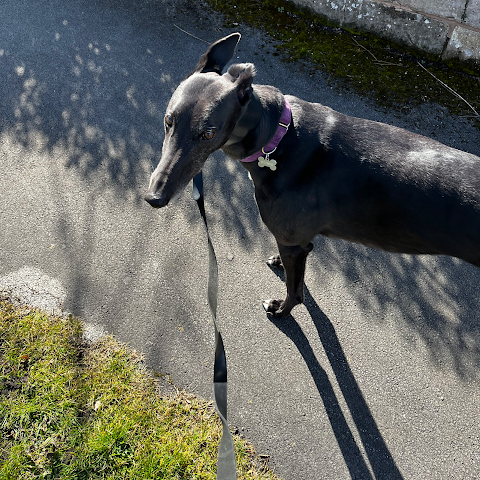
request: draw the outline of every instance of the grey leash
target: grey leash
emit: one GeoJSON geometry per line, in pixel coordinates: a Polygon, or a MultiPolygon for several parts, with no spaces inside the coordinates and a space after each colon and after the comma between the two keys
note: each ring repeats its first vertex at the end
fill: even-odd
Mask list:
{"type": "Polygon", "coordinates": [[[218,452],[217,473],[217,480],[237,480],[235,454],[233,439],[227,421],[227,370],[226,357],[222,337],[217,327],[216,317],[217,305],[218,283],[218,268],[215,254],[209,234],[204,205],[203,184],[202,172],[200,171],[193,179],[193,196],[196,201],[205,225],[208,243],[209,261],[209,271],[207,297],[214,324],[215,332],[214,390],[214,397],[216,409],[223,426],[223,434],[220,443],[218,452]]]}

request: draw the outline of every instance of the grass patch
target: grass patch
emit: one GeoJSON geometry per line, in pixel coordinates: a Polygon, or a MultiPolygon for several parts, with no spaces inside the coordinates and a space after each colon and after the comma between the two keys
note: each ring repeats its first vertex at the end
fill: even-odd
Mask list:
{"type": "MultiPolygon", "coordinates": [[[[440,104],[448,108],[452,113],[468,116],[473,115],[472,110],[461,100],[450,93],[437,81],[419,66],[418,61],[439,79],[452,88],[478,110],[480,106],[480,72],[460,71],[461,65],[452,68],[439,60],[413,50],[364,33],[348,31],[307,9],[296,6],[292,3],[282,0],[206,0],[210,7],[225,14],[225,28],[234,29],[240,24],[246,23],[266,33],[280,43],[274,51],[267,49],[266,54],[280,55],[287,60],[298,61],[307,61],[307,68],[322,70],[330,74],[330,82],[374,99],[380,105],[390,108],[399,107],[403,108],[429,102],[440,104]]],[[[475,119],[478,128],[480,123],[475,119]]]]}
{"type": "MultiPolygon", "coordinates": [[[[41,479],[83,480],[90,479],[189,479],[214,479],[221,428],[212,405],[182,391],[173,396],[162,397],[153,378],[144,368],[140,357],[135,351],[109,337],[89,346],[82,342],[82,324],[78,319],[49,316],[42,312],[16,308],[4,299],[0,303],[0,480],[41,479]]],[[[253,447],[240,437],[235,436],[239,479],[276,479],[265,466],[259,466],[253,447]]]]}

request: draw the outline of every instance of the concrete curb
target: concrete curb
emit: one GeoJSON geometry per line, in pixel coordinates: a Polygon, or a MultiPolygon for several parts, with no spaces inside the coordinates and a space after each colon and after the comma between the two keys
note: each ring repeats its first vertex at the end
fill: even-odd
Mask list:
{"type": "MultiPolygon", "coordinates": [[[[0,277],[0,296],[6,296],[15,306],[20,307],[28,306],[30,308],[42,310],[49,314],[67,318],[71,314],[64,310],[63,306],[67,296],[67,292],[58,279],[52,278],[47,275],[39,269],[34,267],[25,266],[19,270],[0,277]]],[[[84,330],[83,337],[86,341],[94,343],[108,334],[106,330],[101,324],[82,321],[84,330]]]]}
{"type": "Polygon", "coordinates": [[[419,50],[444,61],[458,61],[467,67],[480,71],[480,0],[405,0],[397,1],[375,0],[289,0],[297,5],[308,8],[345,28],[369,33],[405,46],[419,50]]]}

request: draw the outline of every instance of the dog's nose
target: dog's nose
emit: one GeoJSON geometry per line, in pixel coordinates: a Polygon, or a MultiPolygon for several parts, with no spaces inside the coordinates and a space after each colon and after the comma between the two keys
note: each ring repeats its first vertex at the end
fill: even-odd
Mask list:
{"type": "Polygon", "coordinates": [[[147,192],[144,198],[152,207],[157,208],[161,208],[167,205],[168,201],[156,195],[155,193],[147,192]]]}

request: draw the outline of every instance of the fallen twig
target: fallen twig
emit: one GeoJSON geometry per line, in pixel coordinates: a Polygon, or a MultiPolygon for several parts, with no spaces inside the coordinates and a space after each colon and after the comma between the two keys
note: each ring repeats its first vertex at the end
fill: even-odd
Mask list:
{"type": "Polygon", "coordinates": [[[145,67],[141,65],[133,59],[129,57],[127,57],[130,61],[143,70],[156,80],[160,81],[160,79],[148,70],[145,67]]]}
{"type": "Polygon", "coordinates": [[[210,43],[194,35],[179,27],[175,24],[174,25],[175,27],[186,34],[191,36],[196,39],[201,41],[207,44],[209,44],[210,43]]]}
{"type": "Polygon", "coordinates": [[[469,116],[472,117],[478,117],[480,116],[473,106],[466,100],[454,90],[442,81],[439,79],[432,73],[425,68],[421,63],[417,61],[417,63],[422,69],[428,73],[445,88],[451,93],[461,100],[466,103],[475,114],[474,116],[469,116]]]}
{"type": "Polygon", "coordinates": [[[374,63],[381,66],[396,66],[403,67],[404,65],[391,62],[383,61],[379,60],[372,62],[374,63]]]}
{"type": "Polygon", "coordinates": [[[374,61],[377,65],[386,66],[398,66],[403,67],[403,65],[385,61],[377,59],[377,57],[368,49],[364,46],[359,43],[354,37],[352,37],[353,41],[361,48],[367,52],[373,57],[374,61]]]}
{"type": "Polygon", "coordinates": [[[376,57],[372,52],[362,45],[353,37],[352,36],[353,41],[361,48],[368,52],[374,59],[375,61],[379,62],[379,61],[376,57]]]}

